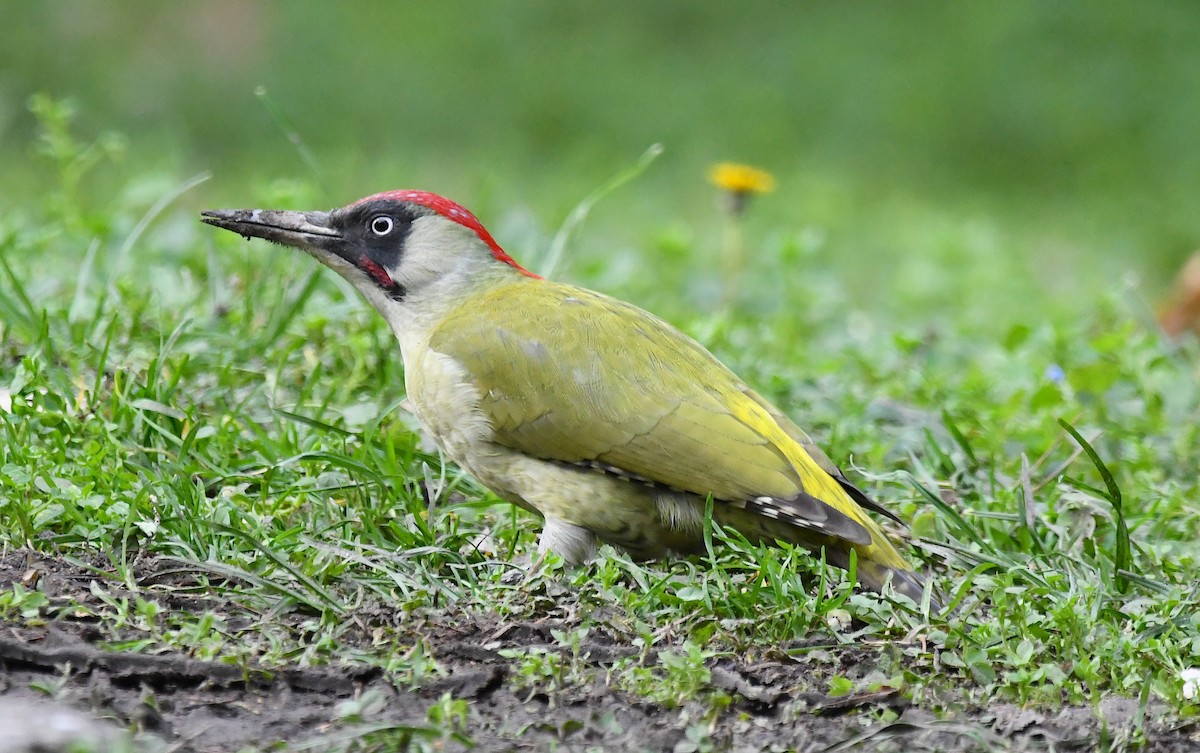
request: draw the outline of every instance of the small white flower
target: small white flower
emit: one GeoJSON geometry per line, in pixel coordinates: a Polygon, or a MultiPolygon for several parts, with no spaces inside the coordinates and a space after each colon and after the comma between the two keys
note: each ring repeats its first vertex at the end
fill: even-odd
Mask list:
{"type": "Polygon", "coordinates": [[[1200,696],[1200,668],[1192,667],[1183,670],[1181,673],[1181,678],[1183,682],[1182,694],[1185,699],[1192,700],[1200,696]]]}
{"type": "Polygon", "coordinates": [[[826,616],[826,621],[829,628],[838,631],[843,631],[848,629],[851,623],[852,618],[849,612],[843,609],[832,609],[826,616]]]}
{"type": "Polygon", "coordinates": [[[0,388],[0,411],[11,413],[12,407],[12,398],[9,389],[5,388],[0,388]]]}

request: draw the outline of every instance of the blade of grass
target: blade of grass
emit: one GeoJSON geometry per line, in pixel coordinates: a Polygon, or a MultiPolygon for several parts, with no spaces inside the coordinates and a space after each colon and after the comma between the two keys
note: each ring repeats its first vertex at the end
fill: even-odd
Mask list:
{"type": "Polygon", "coordinates": [[[38,309],[34,307],[25,290],[24,285],[8,263],[4,255],[0,255],[0,267],[4,272],[9,284],[10,296],[5,296],[0,289],[0,312],[9,326],[16,324],[20,325],[25,331],[27,338],[31,339],[36,329],[35,323],[39,318],[38,309]]]}
{"type": "Polygon", "coordinates": [[[297,569],[271,549],[243,530],[214,521],[210,521],[210,525],[217,531],[223,532],[240,539],[260,552],[319,597],[331,609],[340,616],[347,613],[347,608],[328,591],[314,580],[297,569]]]}
{"type": "Polygon", "coordinates": [[[294,318],[314,292],[320,279],[321,270],[318,265],[313,265],[299,284],[293,287],[299,291],[273,310],[272,315],[262,342],[263,346],[273,346],[294,318]]]}
{"type": "Polygon", "coordinates": [[[979,464],[973,449],[966,437],[953,420],[948,410],[942,409],[941,416],[944,425],[955,442],[964,453],[972,468],[977,467],[979,464]]]}
{"type": "Polygon", "coordinates": [[[202,172],[188,179],[178,186],[161,196],[142,216],[118,249],[114,255],[114,260],[119,261],[125,258],[130,250],[153,220],[172,203],[186,192],[208,180],[212,175],[207,172],[202,172]]]}
{"type": "Polygon", "coordinates": [[[316,419],[279,408],[273,408],[273,412],[288,419],[307,426],[331,433],[337,434],[344,437],[357,437],[360,433],[341,428],[316,419]]]}
{"type": "Polygon", "coordinates": [[[100,238],[95,238],[89,246],[76,276],[76,283],[73,298],[67,314],[68,322],[73,323],[78,321],[83,312],[85,293],[92,280],[92,275],[96,254],[100,247],[100,238]]]}
{"type": "Polygon", "coordinates": [[[1085,453],[1099,474],[1106,488],[1106,492],[1100,492],[1110,503],[1114,511],[1114,519],[1117,529],[1114,556],[1118,592],[1125,593],[1129,587],[1129,580],[1123,573],[1129,571],[1130,553],[1131,549],[1129,532],[1124,514],[1122,494],[1111,472],[1089,442],[1069,423],[1065,419],[1059,418],[1058,422],[1072,437],[1085,453]]]}
{"type": "Polygon", "coordinates": [[[650,146],[633,165],[621,171],[584,198],[574,208],[560,227],[551,244],[545,261],[539,265],[539,272],[543,277],[553,278],[563,255],[570,234],[586,219],[594,205],[614,191],[643,173],[655,159],[663,153],[662,144],[655,143],[650,146]]]}
{"type": "Polygon", "coordinates": [[[955,510],[944,502],[940,496],[929,489],[912,474],[905,472],[908,482],[931,504],[943,515],[953,523],[959,534],[968,539],[990,555],[995,556],[996,552],[995,547],[986,539],[955,510]]]}
{"type": "MultiPolygon", "coordinates": [[[[319,614],[323,609],[318,602],[313,600],[302,592],[232,565],[213,561],[199,561],[181,558],[171,555],[163,555],[162,560],[175,562],[192,571],[200,571],[232,580],[245,582],[256,586],[264,591],[287,597],[319,614]]],[[[335,608],[340,615],[345,612],[335,608]]]]}
{"type": "Polygon", "coordinates": [[[325,194],[329,193],[327,185],[313,153],[304,142],[297,128],[269,95],[265,86],[260,86],[255,89],[255,95],[264,106],[288,141],[296,150],[302,161],[311,172],[325,194]]]}

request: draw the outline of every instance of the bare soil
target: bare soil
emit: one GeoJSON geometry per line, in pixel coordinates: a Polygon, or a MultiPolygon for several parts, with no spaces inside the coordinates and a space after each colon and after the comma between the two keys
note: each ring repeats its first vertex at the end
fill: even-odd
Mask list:
{"type": "MultiPolygon", "coordinates": [[[[114,630],[125,641],[138,640],[138,630],[101,623],[68,605],[104,606],[88,587],[98,576],[90,569],[19,551],[0,555],[0,588],[39,572],[37,587],[51,598],[50,619],[0,623],[0,753],[67,750],[76,741],[91,741],[92,750],[215,751],[270,748],[318,750],[404,749],[409,742],[425,740],[434,750],[785,751],[1083,751],[1128,741],[1138,713],[1137,699],[1109,697],[1098,708],[1024,709],[1010,704],[972,705],[965,691],[917,706],[894,691],[831,699],[818,691],[830,672],[780,656],[767,661],[712,660],[710,684],[731,694],[734,702],[717,717],[708,740],[697,739],[707,706],[664,707],[612,688],[605,680],[607,669],[636,650],[600,629],[591,629],[577,657],[590,670],[560,687],[530,687],[515,674],[518,659],[503,656],[504,648],[563,651],[550,630],[575,628],[577,620],[562,614],[522,622],[463,611],[404,618],[433,648],[434,658],[447,672],[412,686],[380,668],[348,660],[336,666],[264,667],[198,659],[153,643],[142,652],[112,650],[114,630]],[[468,718],[460,738],[430,736],[428,710],[447,694],[468,702],[468,718]]],[[[225,596],[156,591],[161,569],[148,560],[138,588],[142,598],[161,599],[162,610],[234,610],[225,596]]],[[[1160,721],[1161,710],[1152,704],[1146,715],[1147,752],[1200,751],[1200,727],[1160,721]]],[[[398,617],[385,604],[355,611],[355,627],[345,634],[347,649],[369,647],[385,627],[393,636],[398,617]]],[[[847,648],[835,660],[837,672],[859,677],[870,668],[876,649],[847,648]]]]}

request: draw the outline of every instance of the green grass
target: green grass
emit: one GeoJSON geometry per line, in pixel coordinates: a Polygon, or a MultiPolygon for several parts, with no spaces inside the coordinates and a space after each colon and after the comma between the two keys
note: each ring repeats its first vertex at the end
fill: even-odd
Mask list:
{"type": "MultiPolygon", "coordinates": [[[[348,648],[338,640],[364,603],[415,616],[443,610],[528,618],[566,609],[578,628],[554,634],[558,649],[511,653],[520,687],[548,689],[585,681],[597,670],[578,659],[586,631],[605,629],[632,650],[607,670],[606,683],[669,710],[698,701],[716,719],[731,699],[709,676],[716,658],[790,657],[815,663],[814,683],[833,696],[895,686],[920,705],[936,709],[1008,700],[1037,705],[1094,704],[1111,693],[1164,702],[1171,717],[1194,718],[1200,708],[1181,694],[1180,672],[1200,662],[1200,505],[1200,348],[1163,341],[1136,298],[1115,287],[1096,296],[1085,319],[1039,319],[1037,310],[1002,324],[945,308],[921,326],[898,326],[846,308],[843,291],[815,251],[783,231],[760,243],[758,282],[801,259],[811,273],[777,276],[772,293],[800,303],[788,308],[700,313],[678,302],[672,317],[802,423],[868,490],[913,524],[913,559],[924,562],[950,607],[943,612],[851,591],[843,574],[799,549],[753,546],[724,530],[711,557],[641,565],[610,549],[588,567],[563,571],[552,566],[516,584],[510,574],[533,549],[538,522],[499,501],[426,448],[403,410],[403,368],[388,329],[349,288],[303,256],[212,231],[198,223],[183,181],[135,175],[126,191],[98,205],[80,199],[72,169],[117,170],[59,133],[52,156],[63,177],[60,194],[0,224],[0,540],[3,549],[28,548],[92,567],[99,604],[54,607],[19,583],[0,589],[0,618],[31,623],[87,608],[114,649],[180,649],[198,657],[257,664],[367,662],[383,667],[397,683],[417,683],[442,671],[421,642],[387,641],[348,648]],[[198,593],[220,593],[239,606],[237,614],[162,609],[133,571],[147,556],[198,593]],[[848,677],[835,657],[853,649],[870,652],[872,670],[848,677]]],[[[974,283],[1004,270],[995,256],[964,254],[965,266],[941,272],[940,295],[969,307],[974,283]]],[[[246,189],[245,204],[301,207],[314,203],[312,186],[277,184],[246,189]]],[[[695,271],[678,238],[655,273],[661,289],[683,288],[695,271]]],[[[431,725],[461,733],[464,710],[447,697],[430,709],[431,725]]],[[[939,228],[930,244],[968,248],[973,239],[939,228]]]]}

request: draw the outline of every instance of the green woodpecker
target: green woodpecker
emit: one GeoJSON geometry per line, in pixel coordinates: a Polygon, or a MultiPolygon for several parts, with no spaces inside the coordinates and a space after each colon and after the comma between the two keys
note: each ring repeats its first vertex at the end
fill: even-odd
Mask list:
{"type": "Polygon", "coordinates": [[[555,553],[572,565],[589,559],[600,541],[621,547],[639,559],[702,551],[706,498],[713,496],[712,518],[754,540],[793,542],[824,553],[829,562],[845,569],[856,551],[858,577],[864,586],[880,591],[889,579],[897,591],[920,601],[924,583],[863,508],[895,517],[854,487],[805,432],[690,337],[638,307],[583,288],[543,279],[517,265],[470,211],[438,195],[418,190],[376,194],[334,211],[215,210],[203,212],[204,223],[303,250],[347,279],[385,318],[400,343],[408,400],[416,417],[444,454],[499,496],[545,518],[538,551],[555,553]]]}

